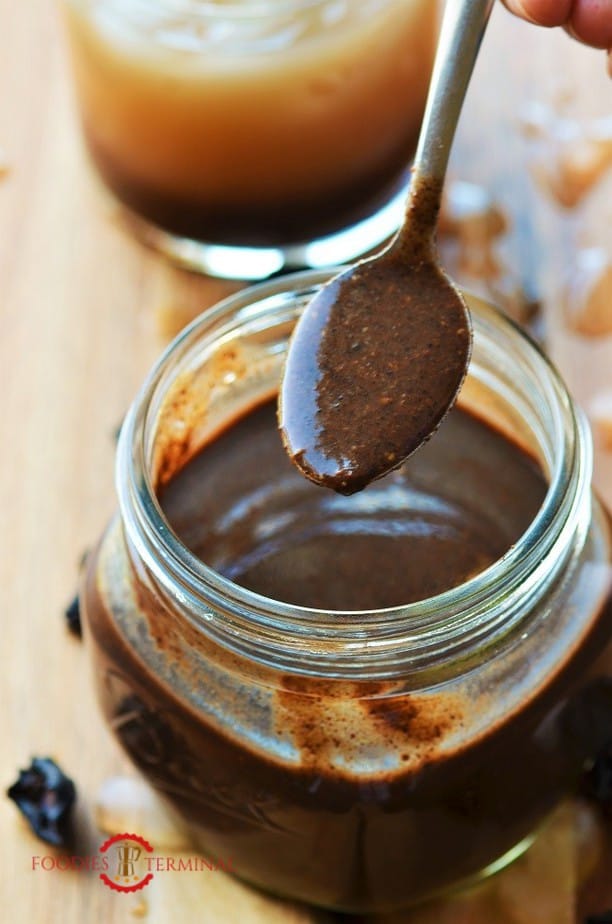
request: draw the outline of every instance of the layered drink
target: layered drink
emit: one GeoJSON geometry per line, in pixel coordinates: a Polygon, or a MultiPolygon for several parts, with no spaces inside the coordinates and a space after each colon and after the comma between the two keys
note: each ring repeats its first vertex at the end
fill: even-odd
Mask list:
{"type": "Polygon", "coordinates": [[[431,0],[215,0],[154,0],[67,0],[66,6],[78,98],[87,146],[102,177],[118,198],[140,216],[175,235],[217,244],[270,245],[305,242],[345,228],[375,212],[400,186],[414,150],[423,110],[433,57],[437,22],[437,4],[431,0]]]}

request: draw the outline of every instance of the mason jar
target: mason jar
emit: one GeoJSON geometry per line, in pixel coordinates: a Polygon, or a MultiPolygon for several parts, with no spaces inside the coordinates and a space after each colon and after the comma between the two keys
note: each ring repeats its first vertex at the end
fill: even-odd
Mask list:
{"type": "Polygon", "coordinates": [[[398,228],[409,166],[416,144],[432,65],[437,27],[436,0],[64,0],[76,87],[84,135],[93,162],[108,189],[128,208],[135,231],[182,262],[214,275],[237,278],[263,278],[284,267],[323,266],[350,259],[379,244],[398,228]]]}
{"type": "Polygon", "coordinates": [[[126,417],[119,442],[116,474],[119,509],[88,564],[82,587],[83,622],[100,702],[108,724],[143,775],[176,809],[205,853],[228,862],[240,877],[273,893],[344,911],[381,911],[403,906],[486,875],[521,854],[551,810],[575,789],[582,771],[612,736],[610,520],[591,492],[591,446],[587,427],[552,366],[518,328],[490,306],[471,298],[475,348],[457,412],[496,432],[500,454],[494,466],[440,431],[400,470],[348,499],[301,480],[321,524],[333,520],[336,552],[318,551],[317,541],[281,575],[288,588],[284,599],[272,599],[230,577],[234,553],[250,556],[245,523],[261,543],[278,534],[287,546],[300,539],[304,512],[292,520],[285,479],[266,469],[253,439],[233,454],[217,453],[215,480],[203,501],[193,480],[184,495],[184,512],[209,522],[210,557],[197,557],[189,538],[166,513],[165,493],[196,456],[202,458],[276,394],[288,338],[301,309],[332,273],[320,271],[279,279],[239,293],[203,314],[175,340],[152,371],[126,417]],[[317,582],[317,568],[326,570],[325,586],[341,580],[342,552],[358,531],[368,540],[386,524],[392,550],[403,530],[411,529],[419,545],[433,516],[443,534],[464,528],[453,507],[454,487],[440,484],[424,464],[418,489],[402,482],[420,456],[445,438],[451,476],[469,484],[478,529],[504,527],[523,488],[508,482],[510,454],[519,452],[543,484],[542,496],[521,534],[494,560],[452,587],[446,574],[436,594],[376,608],[369,606],[367,541],[361,558],[351,562],[353,606],[342,611],[294,602],[291,584],[317,582]],[[229,542],[229,520],[242,532],[234,545],[229,542]],[[225,491],[237,502],[219,513],[225,491]]]}

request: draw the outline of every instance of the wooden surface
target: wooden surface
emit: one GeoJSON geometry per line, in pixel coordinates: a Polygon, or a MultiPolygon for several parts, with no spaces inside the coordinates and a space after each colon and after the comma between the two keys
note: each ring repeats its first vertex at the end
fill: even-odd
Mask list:
{"type": "MultiPolygon", "coordinates": [[[[133,773],[99,718],[90,688],[87,659],[80,643],[65,632],[62,611],[75,590],[78,561],[84,549],[96,539],[113,507],[113,433],[143,376],[163,344],[164,333],[233,288],[178,272],[130,239],[92,181],[79,141],[58,14],[50,0],[0,0],[0,162],[0,296],[1,568],[0,781],[4,789],[34,754],[55,756],[78,782],[80,851],[95,853],[103,838],[92,821],[92,806],[101,784],[111,775],[133,773]]],[[[572,103],[579,112],[610,106],[602,56],[573,46],[569,39],[515,22],[499,8],[496,13],[462,123],[452,171],[456,176],[489,184],[523,227],[523,236],[507,238],[505,260],[532,273],[539,228],[537,196],[525,173],[526,144],[516,125],[522,102],[542,94],[551,97],[570,82],[576,87],[572,103]],[[492,127],[503,126],[497,138],[492,127]]],[[[11,803],[0,798],[0,919],[34,923],[131,922],[144,910],[132,897],[117,895],[102,886],[93,874],[32,872],[32,856],[51,852],[32,836],[11,803]]],[[[160,899],[150,898],[149,921],[248,922],[251,904],[217,903],[205,903],[177,881],[160,899]]]]}

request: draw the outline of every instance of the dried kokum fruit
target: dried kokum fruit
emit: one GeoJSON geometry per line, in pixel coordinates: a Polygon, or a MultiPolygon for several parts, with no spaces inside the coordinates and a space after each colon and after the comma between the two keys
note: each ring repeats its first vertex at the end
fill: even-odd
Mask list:
{"type": "Polygon", "coordinates": [[[33,758],[31,765],[28,769],[20,771],[18,780],[7,791],[8,797],[13,800],[27,820],[35,834],[43,840],[55,846],[64,846],[70,842],[71,827],[70,822],[71,811],[76,797],[76,789],[72,780],[66,776],[57,764],[51,758],[33,758]]]}

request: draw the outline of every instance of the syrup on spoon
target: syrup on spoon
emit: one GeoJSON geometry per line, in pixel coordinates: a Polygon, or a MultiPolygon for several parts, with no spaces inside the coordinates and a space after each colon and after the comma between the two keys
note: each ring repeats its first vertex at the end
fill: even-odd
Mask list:
{"type": "Polygon", "coordinates": [[[471,324],[464,298],[439,266],[435,245],[435,229],[450,148],[463,101],[493,0],[447,0],[424,120],[416,154],[405,220],[396,238],[382,254],[353,266],[332,280],[310,301],[296,326],[289,347],[279,398],[279,424],[283,441],[292,460],[308,479],[345,494],[354,493],[398,466],[434,432],[454,402],[466,373],[471,351],[471,324]]]}

